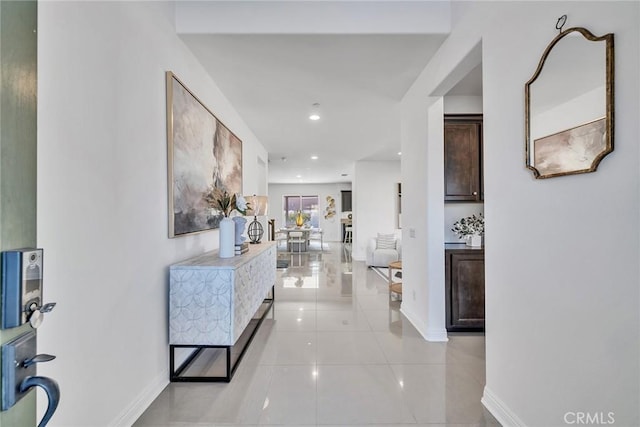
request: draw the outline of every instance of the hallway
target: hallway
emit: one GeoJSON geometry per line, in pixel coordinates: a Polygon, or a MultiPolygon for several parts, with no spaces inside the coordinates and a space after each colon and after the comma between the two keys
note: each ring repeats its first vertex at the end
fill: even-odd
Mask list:
{"type": "Polygon", "coordinates": [[[289,261],[289,268],[278,270],[274,307],[265,319],[239,366],[231,383],[171,383],[133,425],[137,427],[268,425],[302,426],[311,425],[354,426],[359,425],[412,426],[493,426],[498,424],[480,403],[485,379],[484,352],[484,336],[479,334],[452,335],[448,343],[427,343],[399,311],[400,302],[389,300],[386,280],[360,262],[351,262],[349,245],[331,242],[328,250],[298,254],[278,253],[278,258],[289,261]]]}

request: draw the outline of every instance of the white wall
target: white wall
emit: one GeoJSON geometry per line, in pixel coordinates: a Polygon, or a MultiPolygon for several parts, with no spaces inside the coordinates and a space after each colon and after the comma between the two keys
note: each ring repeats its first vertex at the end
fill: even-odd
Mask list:
{"type": "Polygon", "coordinates": [[[482,114],[482,96],[474,96],[448,95],[444,97],[444,114],[482,114]]]}
{"type": "Polygon", "coordinates": [[[639,215],[638,139],[639,95],[639,4],[619,2],[581,3],[568,2],[551,5],[542,11],[536,4],[504,5],[504,14],[510,25],[487,29],[483,41],[486,62],[485,97],[485,166],[485,206],[489,229],[486,272],[487,282],[487,381],[485,400],[494,404],[501,401],[527,425],[563,425],[566,411],[614,412],[617,425],[640,425],[638,408],[640,368],[638,303],[639,215]],[[543,29],[564,13],[598,35],[613,31],[616,38],[616,151],[602,162],[596,173],[540,181],[522,169],[523,148],[511,143],[522,139],[523,117],[521,109],[511,107],[522,103],[521,84],[535,69],[542,51],[554,36],[543,29]],[[515,231],[522,240],[512,240],[515,231]],[[523,60],[513,62],[516,55],[523,60]],[[508,67],[511,72],[501,74],[508,67]]]}
{"type": "Polygon", "coordinates": [[[444,112],[443,99],[422,97],[419,90],[408,95],[402,102],[402,125],[401,132],[403,157],[402,162],[403,196],[403,300],[401,309],[404,314],[428,341],[446,341],[444,283],[444,228],[444,135],[443,116],[444,112]]]}
{"type": "MultiPolygon", "coordinates": [[[[218,246],[218,230],[174,239],[168,239],[167,210],[167,161],[165,71],[172,70],[243,141],[244,193],[257,193],[256,158],[267,159],[265,150],[186,47],[174,34],[172,4],[151,2],[41,2],[39,6],[38,171],[38,244],[45,249],[45,299],[59,303],[39,331],[39,351],[58,355],[56,360],[38,367],[40,373],[59,381],[63,398],[50,426],[90,426],[129,425],[168,382],[168,265],[218,246]]],[[[40,407],[47,401],[39,395],[40,407]]]]}
{"type": "MultiPolygon", "coordinates": [[[[355,165],[352,199],[353,217],[353,236],[352,257],[357,260],[364,260],[366,255],[366,247],[370,238],[376,237],[378,233],[393,233],[397,228],[397,184],[402,182],[401,178],[400,161],[358,161],[355,165]]],[[[403,223],[405,213],[403,208],[403,223]]]]}
{"type": "Polygon", "coordinates": [[[284,196],[301,195],[306,195],[310,196],[317,195],[319,198],[319,225],[324,231],[323,241],[342,241],[340,217],[342,213],[341,196],[341,190],[351,190],[351,183],[336,183],[334,184],[269,184],[269,218],[276,218],[276,229],[285,225],[284,204],[284,196]],[[335,200],[336,214],[333,218],[325,219],[324,215],[327,204],[326,197],[331,195],[335,200]]]}
{"type": "MultiPolygon", "coordinates": [[[[485,188],[485,208],[488,230],[486,252],[486,385],[483,401],[504,425],[565,425],[566,412],[614,413],[615,425],[639,425],[639,316],[640,190],[638,137],[639,133],[639,6],[638,2],[476,2],[459,20],[452,33],[403,100],[403,123],[415,132],[404,132],[402,147],[425,142],[415,138],[428,119],[414,124],[419,106],[411,107],[420,96],[429,105],[429,96],[478,44],[482,42],[485,188]],[[598,35],[613,31],[616,38],[616,128],[614,153],[604,159],[596,173],[536,181],[524,165],[524,83],[531,77],[546,46],[557,33],[552,28],[560,15],[567,14],[573,24],[585,26],[598,35]]],[[[426,271],[427,293],[436,292],[440,284],[429,283],[434,273],[426,271]]],[[[429,239],[418,234],[416,242],[428,247],[429,239]]],[[[428,198],[436,203],[441,196],[429,193],[428,198]]],[[[410,269],[404,269],[406,280],[413,280],[410,269]]],[[[403,178],[415,171],[405,170],[403,162],[403,178]]],[[[413,302],[405,298],[403,309],[413,302]]],[[[429,138],[428,145],[441,143],[429,138]]],[[[411,212],[411,204],[402,209],[411,212]]]]}

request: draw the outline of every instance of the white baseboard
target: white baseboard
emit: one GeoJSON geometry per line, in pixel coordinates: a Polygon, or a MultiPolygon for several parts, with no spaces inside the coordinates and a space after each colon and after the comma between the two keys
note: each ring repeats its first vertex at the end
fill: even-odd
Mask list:
{"type": "Polygon", "coordinates": [[[425,340],[433,342],[447,342],[448,338],[446,329],[440,329],[428,328],[424,330],[420,322],[417,321],[418,317],[413,315],[413,314],[405,308],[404,304],[402,304],[400,310],[401,313],[405,316],[421,335],[425,340]]]}
{"type": "Polygon", "coordinates": [[[428,329],[425,335],[424,333],[423,335],[427,341],[436,342],[448,342],[448,335],[446,329],[428,329]]]}
{"type": "Polygon", "coordinates": [[[108,425],[111,427],[130,427],[142,414],[159,395],[169,383],[169,374],[168,370],[165,370],[152,381],[125,410],[108,425]]]}
{"type": "Polygon", "coordinates": [[[508,408],[506,404],[485,386],[481,402],[485,407],[496,419],[503,427],[526,427],[526,424],[514,413],[508,408]]]}

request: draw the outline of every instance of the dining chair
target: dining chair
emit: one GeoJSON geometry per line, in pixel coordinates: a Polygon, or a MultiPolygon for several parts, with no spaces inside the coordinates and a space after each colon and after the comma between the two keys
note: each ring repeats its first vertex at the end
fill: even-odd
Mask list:
{"type": "Polygon", "coordinates": [[[323,251],[323,231],[321,228],[317,228],[312,230],[309,236],[309,240],[320,240],[321,244],[321,251],[323,251]]]}
{"type": "Polygon", "coordinates": [[[352,226],[346,226],[345,228],[345,232],[344,239],[343,243],[351,243],[352,241],[352,226]]]}
{"type": "Polygon", "coordinates": [[[285,250],[287,245],[288,236],[286,231],[277,230],[275,233],[274,239],[276,242],[276,246],[278,250],[280,247],[280,243],[283,242],[285,243],[285,250]]]}
{"type": "Polygon", "coordinates": [[[297,245],[297,252],[302,252],[302,248],[305,247],[307,242],[305,237],[305,233],[302,231],[289,231],[288,236],[287,243],[289,251],[294,252],[295,245],[297,245]]]}

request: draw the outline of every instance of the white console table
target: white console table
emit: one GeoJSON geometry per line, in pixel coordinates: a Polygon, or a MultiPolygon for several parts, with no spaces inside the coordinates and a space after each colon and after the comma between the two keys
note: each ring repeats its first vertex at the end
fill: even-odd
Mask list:
{"type": "Polygon", "coordinates": [[[273,302],[273,293],[276,277],[276,242],[264,242],[260,244],[252,244],[248,253],[230,258],[219,258],[218,251],[209,252],[170,266],[169,311],[170,381],[196,381],[201,382],[230,381],[246,349],[273,302]],[[175,351],[182,348],[192,350],[176,370],[175,368],[175,351]],[[223,371],[218,375],[210,375],[214,365],[223,366],[223,371]]]}

